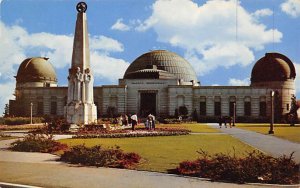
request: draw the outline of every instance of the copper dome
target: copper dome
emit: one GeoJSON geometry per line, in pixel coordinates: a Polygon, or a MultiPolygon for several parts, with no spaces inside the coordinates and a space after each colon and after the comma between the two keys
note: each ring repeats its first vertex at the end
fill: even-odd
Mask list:
{"type": "MultiPolygon", "coordinates": [[[[192,80],[198,82],[196,74],[193,68],[190,63],[180,56],[175,53],[164,50],[156,50],[144,54],[140,56],[130,64],[126,71],[124,75],[124,79],[135,79],[134,74],[138,73],[137,79],[143,78],[141,76],[141,72],[151,72],[148,67],[153,67],[153,69],[158,69],[153,72],[161,72],[166,76],[162,76],[166,79],[180,79],[185,82],[189,82],[192,80]]],[[[145,74],[145,78],[150,79],[158,79],[158,76],[153,76],[152,78],[150,74],[145,74]]]]}
{"type": "Polygon", "coordinates": [[[294,66],[290,59],[283,55],[279,53],[266,53],[264,57],[257,61],[252,70],[251,77],[251,82],[254,83],[260,82],[277,81],[285,81],[289,79],[295,79],[296,75],[295,67],[294,66]]]}
{"type": "Polygon", "coordinates": [[[16,78],[17,82],[17,83],[32,82],[47,82],[56,83],[57,79],[55,71],[53,67],[49,61],[48,62],[48,58],[38,57],[34,57],[32,58],[28,58],[23,61],[19,67],[16,78]]]}

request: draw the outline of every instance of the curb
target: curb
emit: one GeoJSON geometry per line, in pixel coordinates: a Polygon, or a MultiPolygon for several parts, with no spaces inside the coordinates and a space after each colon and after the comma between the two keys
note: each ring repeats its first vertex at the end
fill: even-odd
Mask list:
{"type": "Polygon", "coordinates": [[[20,184],[16,184],[10,183],[0,182],[0,188],[41,188],[41,187],[26,185],[20,184]]]}

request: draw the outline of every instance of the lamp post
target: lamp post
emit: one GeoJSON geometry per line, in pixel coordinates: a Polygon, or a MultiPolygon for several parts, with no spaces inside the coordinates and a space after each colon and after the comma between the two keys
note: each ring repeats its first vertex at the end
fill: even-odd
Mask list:
{"type": "Polygon", "coordinates": [[[275,92],[273,90],[270,92],[271,100],[271,114],[270,123],[270,127],[269,134],[274,134],[273,128],[274,120],[274,96],[275,92]]]}
{"type": "Polygon", "coordinates": [[[32,121],[32,113],[33,103],[31,101],[30,106],[30,124],[34,123],[32,121]]]}
{"type": "Polygon", "coordinates": [[[236,102],[234,102],[233,105],[233,126],[235,126],[236,116],[236,102]]]}

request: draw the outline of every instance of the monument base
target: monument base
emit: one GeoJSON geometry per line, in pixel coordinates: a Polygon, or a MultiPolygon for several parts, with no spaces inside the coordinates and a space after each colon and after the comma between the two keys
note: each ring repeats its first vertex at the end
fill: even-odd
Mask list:
{"type": "Polygon", "coordinates": [[[77,102],[79,103],[70,103],[69,105],[65,106],[65,110],[66,120],[69,124],[83,125],[88,124],[97,123],[97,110],[95,104],[85,103],[81,103],[77,102]]]}

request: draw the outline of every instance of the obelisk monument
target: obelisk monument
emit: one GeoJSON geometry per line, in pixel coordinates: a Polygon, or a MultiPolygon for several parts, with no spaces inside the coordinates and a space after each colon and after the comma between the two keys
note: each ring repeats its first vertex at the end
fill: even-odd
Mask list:
{"type": "Polygon", "coordinates": [[[67,122],[71,124],[81,125],[95,123],[97,119],[97,111],[96,107],[94,103],[93,90],[93,81],[94,83],[93,75],[90,68],[90,59],[89,42],[87,26],[87,19],[86,14],[87,6],[85,2],[79,2],[76,7],[77,11],[78,11],[77,16],[73,47],[72,62],[71,68],[69,69],[68,84],[68,91],[67,104],[65,107],[65,114],[67,122]]]}

